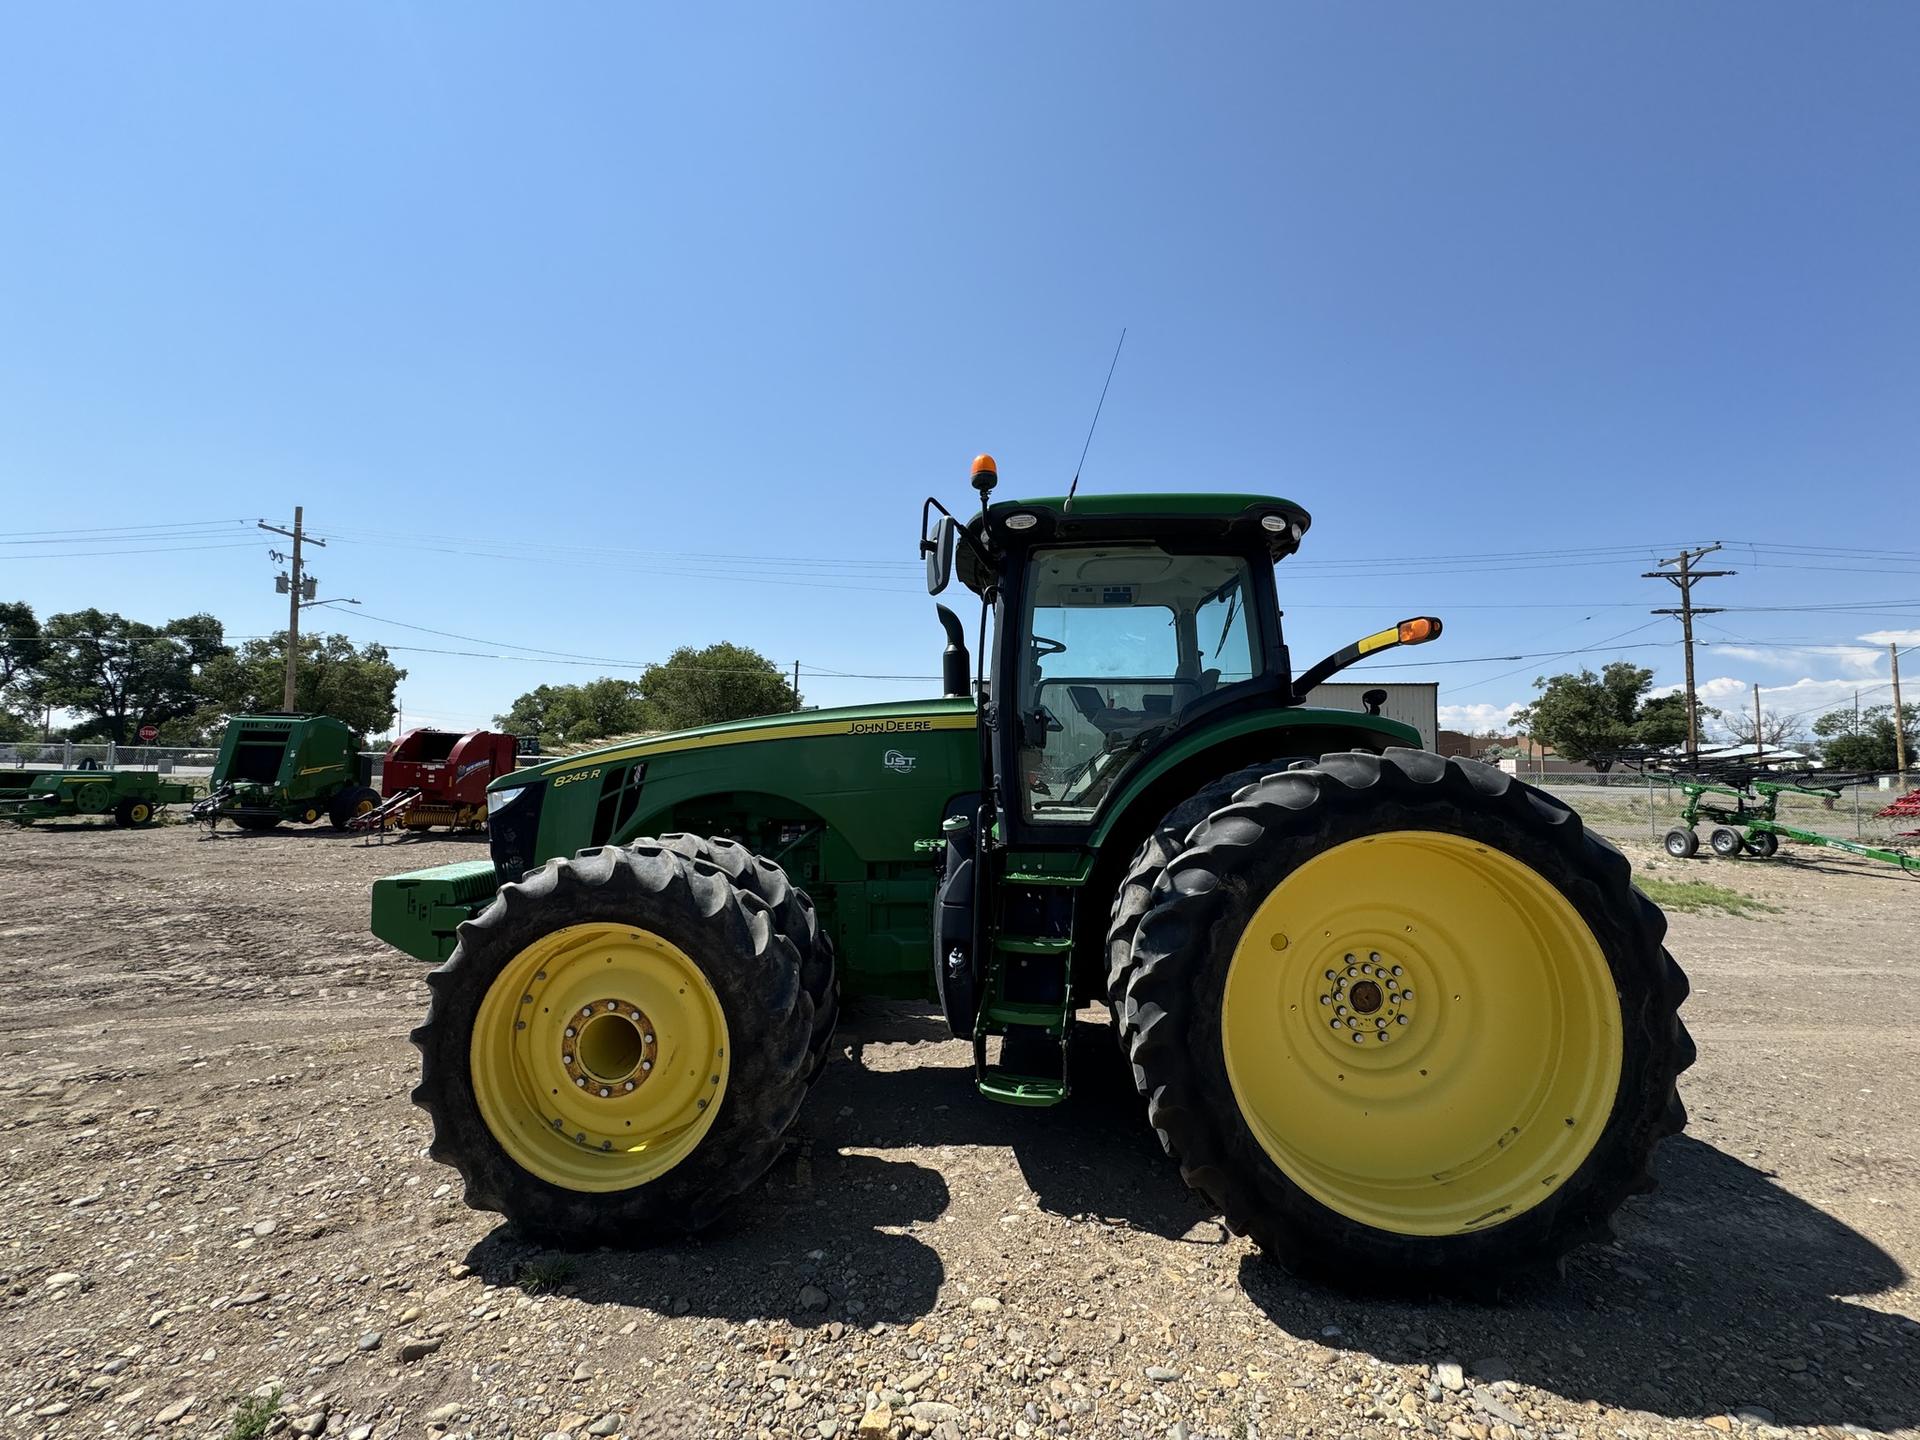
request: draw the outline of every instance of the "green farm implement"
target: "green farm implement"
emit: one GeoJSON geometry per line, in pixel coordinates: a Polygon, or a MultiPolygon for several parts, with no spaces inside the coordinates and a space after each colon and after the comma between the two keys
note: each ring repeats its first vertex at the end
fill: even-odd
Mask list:
{"type": "Polygon", "coordinates": [[[1719,858],[1734,859],[1744,855],[1764,859],[1776,854],[1782,839],[1814,847],[1837,850],[1893,865],[1920,874],[1920,855],[1904,849],[1875,846],[1830,835],[1784,822],[1778,815],[1782,796],[1796,795],[1836,801],[1847,787],[1864,782],[1867,777],[1850,775],[1827,777],[1810,774],[1764,778],[1766,772],[1706,775],[1665,772],[1686,798],[1679,825],[1668,832],[1663,845],[1675,858],[1692,858],[1701,846],[1695,827],[1703,820],[1712,825],[1707,846],[1719,858]]]}
{"type": "Polygon", "coordinates": [[[164,778],[148,771],[76,769],[70,770],[0,770],[0,819],[26,824],[40,820],[78,816],[109,816],[121,827],[137,827],[155,822],[162,807],[193,800],[194,785],[164,778]]]}
{"type": "Polygon", "coordinates": [[[489,858],[376,881],[373,931],[433,968],[416,1100],[433,1118],[432,1155],[464,1176],[466,1200],[561,1245],[638,1244],[700,1229],[765,1172],[830,1053],[842,994],[922,1000],[971,1051],[978,1095],[1017,1107],[1068,1101],[1083,1007],[1104,1004],[1160,1142],[1227,1222],[1284,1263],[1358,1284],[1477,1284],[1602,1236],[1626,1196],[1649,1187],[1653,1148],[1685,1123],[1674,1082],[1695,1053],[1677,1014],[1687,983],[1662,946],[1665,917],[1633,887],[1627,861],[1565,806],[1493,769],[1420,751],[1417,732],[1382,715],[1309,707],[1311,687],[1358,659],[1438,636],[1437,619],[1406,619],[1297,671],[1284,638],[1278,564],[1299,548],[1310,517],[1287,499],[1245,494],[1161,494],[995,501],[996,466],[975,461],[980,511],[965,522],[929,499],[920,538],[934,595],[956,576],[980,607],[977,669],[955,612],[936,606],[946,638],[940,698],[770,716],[652,737],[513,770],[488,787],[489,858]]]}
{"type": "Polygon", "coordinates": [[[343,721],[320,715],[272,714],[233,717],[227,725],[205,799],[194,806],[192,814],[213,827],[225,817],[244,830],[265,831],[285,822],[313,824],[325,818],[337,829],[346,829],[353,818],[377,808],[381,797],[369,786],[370,764],[361,757],[359,738],[343,721]]]}

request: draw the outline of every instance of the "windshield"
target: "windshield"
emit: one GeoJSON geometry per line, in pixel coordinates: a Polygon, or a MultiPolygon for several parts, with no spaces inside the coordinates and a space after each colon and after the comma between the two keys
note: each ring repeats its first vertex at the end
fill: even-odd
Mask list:
{"type": "Polygon", "coordinates": [[[1249,616],[1250,572],[1246,561],[1233,556],[1175,554],[1153,545],[1040,549],[1029,562],[1024,633],[1028,638],[1020,685],[1020,780],[1029,820],[1068,823],[1088,821],[1129,758],[1175,727],[1193,704],[1259,675],[1258,639],[1249,616]]]}

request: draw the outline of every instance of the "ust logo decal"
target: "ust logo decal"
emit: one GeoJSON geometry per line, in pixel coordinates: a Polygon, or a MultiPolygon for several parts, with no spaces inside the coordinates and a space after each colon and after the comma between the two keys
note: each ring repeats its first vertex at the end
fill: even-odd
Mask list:
{"type": "Polygon", "coordinates": [[[890,748],[883,757],[883,764],[890,770],[897,774],[906,775],[913,771],[917,763],[917,757],[890,748]]]}

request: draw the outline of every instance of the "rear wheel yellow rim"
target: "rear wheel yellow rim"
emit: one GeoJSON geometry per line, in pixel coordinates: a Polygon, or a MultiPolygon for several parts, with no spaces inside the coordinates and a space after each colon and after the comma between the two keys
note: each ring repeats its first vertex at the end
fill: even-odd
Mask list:
{"type": "Polygon", "coordinates": [[[1351,1220],[1389,1232],[1429,1236],[1465,1233],[1501,1224],[1544,1200],[1574,1173],[1599,1139],[1615,1101],[1623,1062],[1619,995],[1599,943],[1572,904],[1538,872],[1503,852],[1463,837],[1429,831],[1393,831],[1337,845],[1294,870],[1262,900],[1231,956],[1220,1023],[1227,1074],[1243,1118],[1272,1161],[1315,1200],[1351,1220]]]}
{"type": "Polygon", "coordinates": [[[363,816],[369,813],[376,807],[376,803],[373,799],[363,796],[356,803],[352,812],[355,817],[363,816]]]}
{"type": "Polygon", "coordinates": [[[631,1188],[657,1179],[687,1158],[711,1127],[724,1097],[730,1067],[726,1019],[713,985],[684,951],[650,930],[599,922],[565,927],[529,945],[506,966],[482,1000],[471,1037],[470,1069],[478,1110],[496,1140],[514,1162],[539,1179],[574,1191],[603,1192],[631,1188]]]}
{"type": "Polygon", "coordinates": [[[129,818],[133,824],[145,824],[151,817],[152,812],[149,806],[141,802],[134,802],[129,809],[129,818]]]}

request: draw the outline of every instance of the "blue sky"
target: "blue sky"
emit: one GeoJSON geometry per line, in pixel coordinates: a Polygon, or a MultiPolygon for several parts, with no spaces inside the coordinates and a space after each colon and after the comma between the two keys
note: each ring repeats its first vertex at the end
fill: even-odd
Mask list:
{"type": "Polygon", "coordinates": [[[998,455],[1006,493],[1057,493],[1071,474],[1116,336],[1130,332],[1082,484],[1091,489],[1252,489],[1291,496],[1316,516],[1305,550],[1282,569],[1292,643],[1302,662],[1405,613],[1445,615],[1445,639],[1363,673],[1439,680],[1450,720],[1484,724],[1529,695],[1533,675],[1625,655],[1678,680],[1677,626],[1645,613],[1670,597],[1639,572],[1684,543],[1729,540],[1700,674],[1731,705],[1757,680],[1771,709],[1886,698],[1884,637],[1920,643],[1917,395],[1920,391],[1920,13],[1907,6],[1706,5],[604,7],[361,5],[12,7],[0,40],[0,542],[83,528],[87,543],[0,544],[0,593],[48,612],[94,604],[153,620],[205,608],[242,636],[285,624],[256,516],[285,521],[296,502],[331,544],[313,558],[324,592],[362,600],[328,627],[396,646],[409,717],[482,722],[533,684],[629,671],[530,651],[642,661],[725,638],[802,665],[814,703],[931,693],[934,677],[941,640],[913,553],[921,497],[960,502],[974,452],[998,455]],[[228,522],[129,544],[106,527],[228,522]]]}

